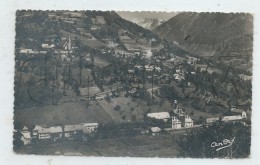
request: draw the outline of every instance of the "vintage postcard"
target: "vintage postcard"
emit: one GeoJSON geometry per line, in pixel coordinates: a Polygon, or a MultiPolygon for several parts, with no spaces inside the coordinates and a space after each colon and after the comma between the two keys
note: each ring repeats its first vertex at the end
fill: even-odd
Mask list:
{"type": "Polygon", "coordinates": [[[16,10],[15,45],[14,112],[13,149],[15,153],[26,155],[53,155],[113,157],[148,157],[171,158],[250,158],[251,152],[252,81],[253,51],[253,34],[254,16],[249,13],[189,12],[154,12],[100,11],[80,10],[76,11],[62,10],[45,11],[41,10],[16,10]]]}

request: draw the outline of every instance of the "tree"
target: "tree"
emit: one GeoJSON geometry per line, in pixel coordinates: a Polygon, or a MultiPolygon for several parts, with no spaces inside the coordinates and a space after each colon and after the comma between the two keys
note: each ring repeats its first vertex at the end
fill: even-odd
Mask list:
{"type": "Polygon", "coordinates": [[[14,150],[18,149],[23,146],[23,141],[22,143],[21,138],[22,136],[21,131],[23,128],[24,127],[22,123],[18,121],[14,121],[14,129],[16,130],[13,135],[13,148],[14,150]]]}
{"type": "Polygon", "coordinates": [[[187,135],[180,138],[177,142],[179,149],[179,156],[182,157],[206,158],[223,158],[227,157],[232,158],[232,157],[237,158],[245,158],[250,155],[251,137],[251,128],[240,123],[230,124],[226,124],[222,125],[215,124],[211,126],[201,128],[197,130],[187,131],[187,135]],[[228,140],[234,139],[232,146],[220,150],[216,150],[214,146],[214,142],[219,143],[224,142],[222,141],[226,139],[230,139],[228,140]]]}

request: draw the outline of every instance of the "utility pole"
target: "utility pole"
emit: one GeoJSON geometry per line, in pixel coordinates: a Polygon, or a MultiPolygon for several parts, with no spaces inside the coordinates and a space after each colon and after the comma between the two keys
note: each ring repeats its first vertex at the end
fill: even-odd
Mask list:
{"type": "Polygon", "coordinates": [[[70,65],[69,63],[68,76],[68,80],[70,80],[70,75],[71,77],[70,73],[71,75],[71,70],[70,65]]]}
{"type": "Polygon", "coordinates": [[[232,159],[233,158],[232,155],[232,149],[233,143],[230,147],[230,158],[232,159]]]}
{"type": "Polygon", "coordinates": [[[90,87],[89,82],[89,77],[88,75],[87,85],[88,83],[87,93],[88,91],[87,95],[88,93],[88,101],[87,105],[89,105],[90,100],[89,89],[89,85],[90,87]]]}
{"type": "Polygon", "coordinates": [[[154,100],[153,94],[154,82],[154,72],[152,72],[152,100],[154,100]]]}
{"type": "Polygon", "coordinates": [[[65,68],[63,72],[63,95],[65,95],[65,88],[66,82],[65,78],[66,72],[66,65],[65,68]]]}
{"type": "Polygon", "coordinates": [[[44,71],[45,83],[45,87],[47,87],[47,56],[46,54],[44,61],[44,71]]]}
{"type": "Polygon", "coordinates": [[[143,65],[143,97],[144,99],[145,87],[145,65],[143,65]]]}
{"type": "Polygon", "coordinates": [[[53,102],[54,98],[54,77],[53,75],[53,79],[52,90],[52,105],[54,105],[54,100],[53,102]]]}
{"type": "Polygon", "coordinates": [[[58,81],[58,73],[57,64],[55,67],[56,70],[55,75],[56,81],[58,81]]]}
{"type": "Polygon", "coordinates": [[[81,63],[82,59],[82,56],[80,54],[80,60],[79,64],[80,68],[80,81],[79,85],[81,86],[82,80],[82,61],[81,63]]]}

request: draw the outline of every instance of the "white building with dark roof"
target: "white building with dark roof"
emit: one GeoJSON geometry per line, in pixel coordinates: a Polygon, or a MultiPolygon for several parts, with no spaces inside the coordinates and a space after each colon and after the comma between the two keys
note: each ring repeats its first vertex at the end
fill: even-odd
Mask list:
{"type": "Polygon", "coordinates": [[[152,135],[155,136],[155,135],[159,135],[159,132],[161,132],[161,128],[157,127],[151,127],[150,130],[152,135]]]}
{"type": "Polygon", "coordinates": [[[51,137],[50,132],[50,128],[40,128],[38,131],[38,139],[50,139],[51,137]]]}
{"type": "Polygon", "coordinates": [[[32,138],[31,135],[31,134],[29,130],[25,125],[21,131],[22,136],[21,139],[23,141],[24,145],[26,145],[30,143],[32,138]]]}
{"type": "Polygon", "coordinates": [[[96,132],[98,127],[98,123],[83,123],[81,124],[83,129],[82,128],[84,134],[85,132],[86,134],[96,132]]]}

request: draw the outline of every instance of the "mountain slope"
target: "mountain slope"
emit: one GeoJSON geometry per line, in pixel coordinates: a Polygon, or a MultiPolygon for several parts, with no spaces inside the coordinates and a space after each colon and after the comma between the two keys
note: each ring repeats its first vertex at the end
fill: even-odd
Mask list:
{"type": "Polygon", "coordinates": [[[135,23],[140,26],[146,29],[152,30],[159,26],[160,25],[164,22],[166,21],[164,20],[160,20],[156,18],[146,18],[142,19],[136,18],[137,19],[132,19],[131,22],[135,23]]]}
{"type": "Polygon", "coordinates": [[[201,56],[213,56],[217,57],[224,56],[246,59],[249,61],[251,60],[253,42],[253,16],[249,14],[238,13],[234,14],[216,13],[181,13],[176,16],[161,25],[154,30],[160,37],[176,43],[181,47],[186,50],[196,55],[201,56]]]}
{"type": "Polygon", "coordinates": [[[150,12],[146,11],[136,12],[132,12],[120,11],[122,12],[117,12],[122,18],[132,22],[146,29],[152,30],[159,26],[160,25],[164,22],[168,20],[178,14],[175,12],[150,12]]]}

